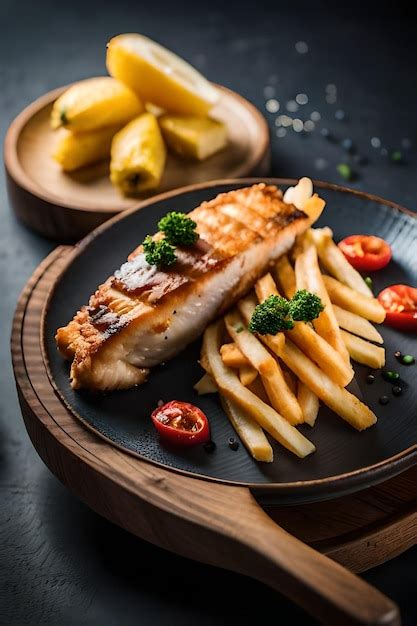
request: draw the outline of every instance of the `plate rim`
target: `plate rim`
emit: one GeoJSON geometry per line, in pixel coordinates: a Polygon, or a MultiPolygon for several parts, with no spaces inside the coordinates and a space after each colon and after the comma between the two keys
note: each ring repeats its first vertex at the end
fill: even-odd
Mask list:
{"type": "MultiPolygon", "coordinates": [[[[24,128],[33,117],[53,102],[65,91],[72,86],[80,82],[81,79],[48,91],[28,104],[13,120],[7,130],[4,141],[3,158],[6,172],[14,182],[25,191],[49,205],[53,205],[64,209],[82,213],[117,215],[144,206],[151,200],[162,194],[156,194],[146,199],[132,198],[132,208],[103,207],[96,209],[92,206],[73,204],[64,198],[51,192],[47,192],[28,176],[20,161],[18,154],[18,145],[20,136],[24,128]]],[[[268,123],[265,117],[257,107],[242,95],[223,85],[211,82],[216,88],[232,97],[256,119],[260,132],[250,163],[250,167],[238,168],[233,178],[237,178],[245,174],[248,170],[252,171],[258,167],[270,152],[270,137],[268,123]]],[[[184,187],[180,187],[162,193],[170,193],[184,187]]]]}
{"type": "MultiPolygon", "coordinates": [[[[56,280],[49,290],[43,304],[40,326],[41,337],[40,346],[48,380],[68,411],[90,431],[110,445],[140,460],[170,471],[189,477],[231,486],[246,487],[259,496],[264,504],[276,504],[277,500],[272,496],[296,496],[300,499],[307,498],[307,502],[321,501],[363,489],[395,476],[417,463],[417,443],[402,451],[380,462],[345,473],[313,480],[277,483],[256,483],[228,480],[170,466],[146,457],[117,443],[97,430],[90,424],[68,403],[54,379],[49,362],[45,328],[46,319],[54,292],[62,276],[75,260],[89,244],[114,224],[124,219],[133,213],[160,201],[199,190],[228,185],[247,185],[261,183],[280,185],[292,185],[297,183],[299,179],[268,177],[220,179],[186,186],[159,194],[147,200],[142,204],[122,212],[99,226],[76,244],[68,254],[56,280]],[[337,492],[332,492],[333,487],[337,492]]],[[[313,187],[355,195],[364,199],[373,201],[399,211],[417,220],[417,213],[394,202],[370,193],[323,181],[313,180],[313,187]]],[[[280,499],[280,504],[286,503],[280,499]]]]}

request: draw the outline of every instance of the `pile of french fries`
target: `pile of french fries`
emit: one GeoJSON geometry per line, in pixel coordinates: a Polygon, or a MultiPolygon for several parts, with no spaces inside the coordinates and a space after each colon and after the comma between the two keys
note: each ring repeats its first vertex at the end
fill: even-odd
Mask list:
{"type": "Polygon", "coordinates": [[[345,388],[355,375],[350,360],[366,365],[375,370],[385,365],[385,352],[381,335],[372,324],[384,322],[385,312],[361,276],[349,263],[333,240],[333,233],[328,227],[309,230],[297,239],[290,255],[281,257],[273,269],[256,283],[254,291],[238,302],[237,307],[205,330],[200,362],[206,373],[195,387],[199,394],[219,392],[224,409],[244,445],[256,461],[273,462],[273,451],[265,432],[301,459],[315,451],[315,447],[295,426],[304,423],[314,426],[321,402],[359,431],[372,426],[377,420],[375,414],[362,402],[345,388]],[[306,289],[318,295],[326,307],[313,324],[296,321],[293,329],[273,335],[254,335],[247,328],[255,306],[274,293],[291,299],[297,289],[306,289]]]}

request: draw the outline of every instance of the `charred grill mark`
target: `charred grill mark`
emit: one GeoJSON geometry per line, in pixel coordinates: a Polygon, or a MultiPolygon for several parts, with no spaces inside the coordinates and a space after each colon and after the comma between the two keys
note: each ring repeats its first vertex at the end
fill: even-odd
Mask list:
{"type": "Polygon", "coordinates": [[[101,333],[112,334],[119,331],[123,324],[120,317],[109,309],[106,305],[102,304],[95,307],[87,306],[87,311],[89,316],[89,320],[92,326],[101,333]]]}
{"type": "Polygon", "coordinates": [[[262,218],[242,204],[234,202],[233,203],[225,204],[220,208],[223,214],[227,215],[229,218],[234,220],[253,232],[258,236],[264,238],[265,228],[268,223],[265,219],[262,218]]]}
{"type": "Polygon", "coordinates": [[[204,206],[196,211],[197,215],[192,217],[197,220],[198,230],[203,229],[210,231],[206,235],[217,249],[224,251],[227,255],[233,256],[256,240],[257,234],[250,230],[247,225],[230,215],[225,214],[219,210],[214,206],[204,206]]]}
{"type": "Polygon", "coordinates": [[[284,228],[293,222],[299,219],[307,219],[308,216],[301,210],[297,209],[291,205],[285,205],[288,209],[277,214],[273,221],[281,228],[284,228]]]}
{"type": "Polygon", "coordinates": [[[102,304],[97,305],[99,306],[88,306],[87,309],[91,322],[93,323],[99,320],[108,310],[106,306],[102,304]]]}
{"type": "Polygon", "coordinates": [[[166,295],[175,291],[190,281],[189,277],[181,274],[172,272],[165,274],[159,283],[149,288],[145,295],[149,304],[155,304],[166,295]]]}

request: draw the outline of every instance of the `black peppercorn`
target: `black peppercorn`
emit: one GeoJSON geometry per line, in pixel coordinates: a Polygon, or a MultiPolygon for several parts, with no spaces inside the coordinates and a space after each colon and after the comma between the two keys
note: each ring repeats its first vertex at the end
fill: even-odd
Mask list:
{"type": "Polygon", "coordinates": [[[395,386],[392,388],[392,392],[394,396],[400,396],[402,393],[402,388],[399,386],[395,386]]]}
{"type": "Polygon", "coordinates": [[[236,451],[239,447],[239,442],[233,438],[230,438],[229,441],[229,448],[234,451],[236,451]]]}
{"type": "Polygon", "coordinates": [[[389,403],[389,399],[388,396],[384,395],[379,398],[379,403],[382,405],[387,405],[389,403]]]}
{"type": "Polygon", "coordinates": [[[371,374],[370,374],[366,377],[366,381],[368,384],[372,384],[374,382],[375,378],[375,376],[371,374]]]}
{"type": "Polygon", "coordinates": [[[214,452],[216,448],[216,443],[215,445],[214,441],[210,440],[204,444],[204,450],[209,454],[214,452]]]}

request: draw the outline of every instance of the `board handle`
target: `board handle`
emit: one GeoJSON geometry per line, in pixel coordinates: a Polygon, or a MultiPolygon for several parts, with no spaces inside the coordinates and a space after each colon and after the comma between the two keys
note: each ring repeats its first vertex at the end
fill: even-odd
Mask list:
{"type": "Polygon", "coordinates": [[[242,550],[235,569],[261,581],[289,598],[323,623],[332,626],[400,626],[401,620],[397,605],[365,581],[336,562],[318,552],[293,536],[275,523],[262,509],[248,490],[247,496],[242,503],[244,510],[239,511],[228,509],[229,520],[234,537],[240,541],[242,550]],[[244,558],[245,546],[249,551],[248,558],[244,558]]]}

